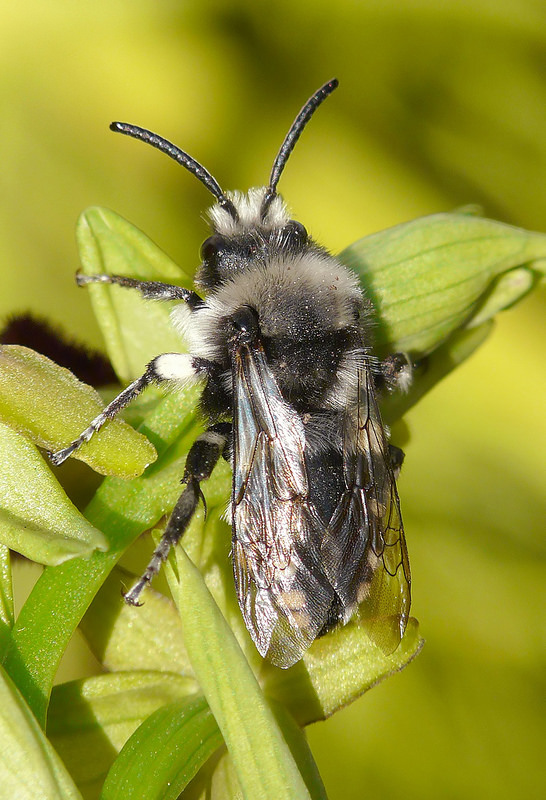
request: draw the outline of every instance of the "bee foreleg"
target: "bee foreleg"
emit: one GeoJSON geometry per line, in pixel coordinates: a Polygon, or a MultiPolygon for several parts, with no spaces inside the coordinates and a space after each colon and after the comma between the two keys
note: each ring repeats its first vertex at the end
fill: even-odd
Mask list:
{"type": "Polygon", "coordinates": [[[200,498],[204,499],[200,486],[201,482],[209,478],[220,456],[228,445],[231,437],[231,423],[219,423],[212,426],[197,438],[188,453],[183,480],[187,485],[175,506],[163,535],[153,554],[151,559],[142,576],[125,596],[125,601],[131,605],[139,605],[139,597],[145,587],[159,571],[162,564],[166,559],[171,548],[179,542],[190,522],[197,507],[200,498]]]}
{"type": "Polygon", "coordinates": [[[180,300],[186,302],[192,310],[198,306],[203,304],[203,300],[193,291],[177,286],[157,281],[145,281],[131,278],[124,276],[104,274],[89,275],[79,272],[76,275],[76,283],[80,286],[84,286],[92,283],[113,284],[124,287],[137,289],[145,299],[158,300],[180,300]]]}
{"type": "Polygon", "coordinates": [[[141,393],[150,383],[175,382],[183,383],[189,379],[194,379],[207,374],[206,366],[201,359],[194,359],[190,354],[167,353],[158,356],[149,363],[144,374],[127,387],[107,406],[100,413],[80,435],[67,447],[49,455],[53,464],[58,465],[62,463],[107,422],[111,419],[141,393]]]}

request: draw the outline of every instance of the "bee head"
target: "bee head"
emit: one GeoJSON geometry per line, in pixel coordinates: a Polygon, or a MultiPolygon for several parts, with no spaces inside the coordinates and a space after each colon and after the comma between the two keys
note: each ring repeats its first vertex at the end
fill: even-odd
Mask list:
{"type": "Polygon", "coordinates": [[[216,287],[243,270],[263,267],[275,257],[302,255],[312,243],[304,226],[291,218],[282,197],[276,194],[262,214],[268,196],[268,187],[250,189],[247,193],[234,192],[227,195],[237,213],[236,219],[218,203],[208,211],[214,233],[205,240],[201,248],[201,263],[196,282],[206,290],[216,287]]]}
{"type": "Polygon", "coordinates": [[[251,189],[245,194],[238,192],[224,192],[215,178],[198,162],[185,152],[167,140],[148,130],[126,123],[114,122],[109,126],[112,130],[144,141],[168,155],[197,177],[215,197],[217,201],[209,212],[214,234],[204,242],[202,249],[203,262],[199,277],[203,286],[216,285],[218,281],[218,265],[223,264],[227,274],[235,268],[240,268],[243,259],[249,255],[259,258],[261,250],[273,241],[281,248],[303,250],[307,244],[307,233],[301,224],[291,220],[283,200],[277,193],[277,185],[289,157],[304,128],[317,108],[338,85],[338,81],[333,79],[321,87],[305,104],[292,124],[275,158],[267,187],[251,189]]]}

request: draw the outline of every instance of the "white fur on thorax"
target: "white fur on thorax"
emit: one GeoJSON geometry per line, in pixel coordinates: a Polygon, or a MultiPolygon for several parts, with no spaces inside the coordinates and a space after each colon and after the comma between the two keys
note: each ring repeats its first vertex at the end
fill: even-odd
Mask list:
{"type": "MultiPolygon", "coordinates": [[[[356,277],[336,259],[325,252],[312,250],[299,255],[287,254],[249,262],[247,266],[208,294],[203,305],[192,311],[184,304],[177,305],[171,314],[173,323],[187,341],[191,354],[217,363],[226,360],[225,319],[246,304],[256,310],[263,336],[281,337],[298,328],[298,318],[290,315],[290,310],[299,304],[309,309],[308,317],[313,319],[313,308],[316,312],[316,333],[331,330],[339,330],[355,325],[354,306],[362,306],[362,296],[356,277]],[[288,310],[283,318],[283,308],[288,310]]],[[[282,230],[291,217],[281,197],[277,195],[272,200],[265,218],[261,220],[261,209],[267,188],[250,189],[247,193],[234,192],[227,194],[237,210],[240,219],[234,220],[227,210],[216,204],[209,211],[210,220],[216,232],[229,237],[253,230],[262,231],[282,230]]],[[[366,352],[362,347],[345,352],[325,403],[326,408],[339,410],[356,398],[358,370],[365,364],[366,352]]],[[[224,377],[228,391],[231,386],[231,374],[229,370],[224,377]]]]}
{"type": "MultiPolygon", "coordinates": [[[[207,296],[205,305],[191,312],[182,304],[176,306],[172,313],[173,323],[186,339],[192,354],[212,361],[222,360],[225,355],[225,343],[219,333],[223,326],[223,320],[245,305],[253,307],[257,312],[261,324],[267,323],[266,316],[262,320],[260,312],[273,308],[282,310],[283,297],[296,294],[301,297],[309,296],[311,302],[318,299],[322,311],[326,311],[328,329],[339,330],[354,324],[354,305],[362,300],[356,278],[334,258],[320,253],[308,253],[300,256],[281,257],[266,264],[255,264],[237,274],[207,296]]],[[[269,331],[265,335],[283,335],[283,330],[269,331]]],[[[287,318],[286,325],[291,323],[287,318]]]]}
{"type": "Polygon", "coordinates": [[[228,211],[218,204],[213,205],[207,213],[216,232],[226,236],[232,236],[258,227],[266,231],[284,227],[290,219],[288,210],[283,200],[279,195],[275,195],[269,206],[265,219],[261,220],[261,210],[264,197],[267,191],[266,187],[250,188],[246,194],[238,191],[226,192],[226,197],[231,200],[237,211],[239,219],[235,221],[228,211]]]}

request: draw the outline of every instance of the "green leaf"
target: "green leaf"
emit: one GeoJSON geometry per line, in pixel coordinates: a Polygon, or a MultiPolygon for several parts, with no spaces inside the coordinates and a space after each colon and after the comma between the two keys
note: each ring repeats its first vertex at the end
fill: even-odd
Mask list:
{"type": "Polygon", "coordinates": [[[70,501],[33,444],[12,429],[0,423],[0,542],[34,561],[48,565],[56,565],[76,557],[89,557],[96,549],[107,551],[108,543],[104,535],[86,520],[70,501]]]}
{"type": "MultiPolygon", "coordinates": [[[[221,731],[233,761],[244,796],[249,798],[268,797],[293,799],[311,797],[272,712],[263,695],[253,673],[234,636],[208,590],[200,573],[185,553],[182,547],[177,547],[178,592],[175,596],[182,620],[185,644],[196,676],[221,731]]],[[[176,582],[170,567],[172,581],[176,582]]]]}
{"type": "Polygon", "coordinates": [[[0,751],[0,792],[4,797],[19,800],[82,800],[80,795],[62,762],[44,735],[16,688],[0,666],[0,740],[2,744],[0,751]]]}
{"type": "Polygon", "coordinates": [[[159,673],[140,670],[109,675],[102,675],[68,683],[54,687],[48,717],[47,734],[79,788],[85,796],[97,796],[107,774],[122,747],[141,724],[158,709],[195,693],[198,688],[195,681],[170,673],[159,673]]]}
{"type": "Polygon", "coordinates": [[[199,697],[180,700],[157,710],[140,726],[125,745],[112,767],[105,782],[101,796],[105,800],[121,800],[144,797],[148,800],[175,800],[200,768],[223,743],[222,735],[205,699],[199,697]]]}
{"type": "Polygon", "coordinates": [[[105,582],[82,621],[80,627],[92,651],[100,662],[109,670],[114,671],[133,669],[171,671],[186,675],[191,674],[191,669],[183,641],[182,628],[178,612],[172,600],[149,588],[146,592],[143,604],[138,608],[119,602],[121,586],[129,587],[136,577],[116,566],[105,582]]]}
{"type": "Polygon", "coordinates": [[[183,796],[184,800],[244,800],[244,798],[231,757],[227,751],[223,750],[210,758],[186,789],[183,796]]]}
{"type": "Polygon", "coordinates": [[[398,392],[384,396],[381,400],[382,417],[386,423],[390,425],[398,420],[428,392],[448,374],[462,363],[480,347],[492,331],[495,324],[491,319],[477,327],[472,327],[455,332],[445,343],[424,359],[423,363],[416,369],[410,389],[407,393],[398,392]]]}
{"type": "Polygon", "coordinates": [[[0,663],[2,662],[5,653],[8,646],[11,642],[11,632],[14,622],[13,588],[11,570],[11,557],[9,548],[4,545],[0,545],[0,663]]]}
{"type": "Polygon", "coordinates": [[[147,417],[141,428],[152,439],[160,454],[158,461],[149,468],[144,476],[128,481],[108,477],[102,484],[85,512],[86,518],[107,535],[110,547],[107,553],[94,553],[89,560],[75,559],[55,567],[46,567],[20,612],[13,630],[13,642],[6,655],[5,665],[39,721],[44,725],[51,686],[62,655],[83,615],[100,587],[124,551],[140,533],[154,526],[173,506],[180,492],[180,477],[183,473],[185,454],[196,435],[195,406],[198,389],[189,386],[185,391],[167,395],[147,417]]]}
{"type": "MultiPolygon", "coordinates": [[[[95,389],[78,380],[70,371],[59,366],[49,359],[27,348],[15,345],[2,345],[0,349],[0,420],[26,436],[39,446],[53,452],[67,445],[81,433],[105,406],[95,389]]],[[[74,457],[84,461],[101,474],[130,478],[141,474],[147,465],[155,460],[157,454],[149,441],[120,419],[110,421],[102,430],[75,452],[74,457]]]]}
{"type": "Polygon", "coordinates": [[[273,712],[285,739],[296,762],[311,797],[315,800],[327,800],[326,791],[307,741],[305,733],[285,706],[278,703],[271,703],[273,712]]]}
{"type": "MultiPolygon", "coordinates": [[[[220,758],[212,758],[201,771],[184,793],[184,798],[194,800],[242,800],[243,796],[229,753],[223,753],[220,758]]],[[[299,768],[310,795],[315,800],[326,800],[326,793],[308,744],[304,731],[298,726],[291,715],[284,707],[277,703],[272,703],[272,710],[289,748],[299,768]]]]}
{"type": "MultiPolygon", "coordinates": [[[[128,382],[143,374],[146,364],[161,352],[185,352],[183,342],[172,326],[169,316],[172,305],[167,302],[152,302],[143,299],[138,291],[116,286],[94,284],[87,287],[106,344],[108,355],[122,383],[128,382]]],[[[157,280],[187,287],[192,283],[175,264],[143,233],[114,212],[101,208],[90,208],[82,214],[77,227],[77,239],[84,273],[88,275],[99,274],[117,274],[145,280],[157,280]]]]}
{"type": "Polygon", "coordinates": [[[420,651],[424,643],[418,632],[418,623],[414,618],[410,618],[403,638],[398,648],[388,656],[369,639],[364,627],[357,618],[315,641],[302,660],[287,670],[281,670],[269,665],[264,665],[263,680],[266,694],[288,708],[300,726],[326,718],[361,695],[382,680],[404,668],[420,651]]]}
{"type": "MultiPolygon", "coordinates": [[[[404,351],[417,358],[430,352],[449,337],[456,329],[471,324],[475,315],[480,323],[485,321],[484,302],[488,302],[488,315],[512,304],[529,290],[528,282],[524,280],[521,287],[513,286],[506,300],[498,300],[491,286],[497,277],[513,269],[527,265],[530,270],[543,273],[546,265],[546,235],[530,232],[494,221],[464,214],[452,213],[424,217],[363,238],[346,248],[340,255],[342,262],[355,271],[360,277],[377,315],[377,346],[381,352],[404,351]]],[[[498,287],[501,295],[506,294],[506,283],[498,287]]]]}
{"type": "Polygon", "coordinates": [[[536,269],[539,265],[535,262],[533,269],[528,267],[521,267],[510,270],[500,275],[492,284],[481,305],[468,323],[468,327],[475,327],[491,319],[499,312],[509,308],[526,296],[539,283],[540,275],[536,269]]]}

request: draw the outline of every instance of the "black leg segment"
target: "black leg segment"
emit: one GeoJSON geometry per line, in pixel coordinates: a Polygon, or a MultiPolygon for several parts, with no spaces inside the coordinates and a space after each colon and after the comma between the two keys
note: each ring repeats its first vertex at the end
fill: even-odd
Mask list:
{"type": "Polygon", "coordinates": [[[85,442],[89,441],[95,432],[99,431],[106,422],[113,418],[145,389],[150,383],[177,382],[181,383],[207,374],[207,364],[198,362],[190,354],[167,353],[158,356],[149,363],[144,374],[123,390],[90,424],[72,443],[65,448],[49,456],[52,463],[58,466],[62,463],[85,442]]]}
{"type": "Polygon", "coordinates": [[[203,304],[203,300],[193,291],[177,286],[156,281],[144,281],[123,276],[105,274],[87,275],[80,272],[76,274],[76,281],[79,286],[84,286],[93,283],[112,284],[124,287],[137,289],[145,299],[158,300],[179,300],[187,303],[191,310],[203,304]]]}
{"type": "Polygon", "coordinates": [[[143,590],[159,572],[161,565],[166,559],[172,546],[177,545],[191,521],[200,499],[204,499],[200,486],[200,482],[209,478],[219,458],[229,444],[231,437],[231,423],[219,423],[212,426],[196,439],[187,456],[183,481],[187,484],[174,508],[164,533],[150,560],[142,576],[124,596],[127,603],[131,605],[139,605],[139,598],[143,590]]]}
{"type": "Polygon", "coordinates": [[[389,443],[389,454],[391,466],[393,470],[395,478],[398,479],[405,457],[404,452],[398,447],[394,445],[389,443]]]}
{"type": "Polygon", "coordinates": [[[405,393],[411,385],[413,374],[413,365],[408,355],[405,353],[398,352],[391,355],[384,359],[380,364],[380,372],[374,376],[376,385],[379,390],[385,388],[389,390],[399,390],[405,393]]]}

